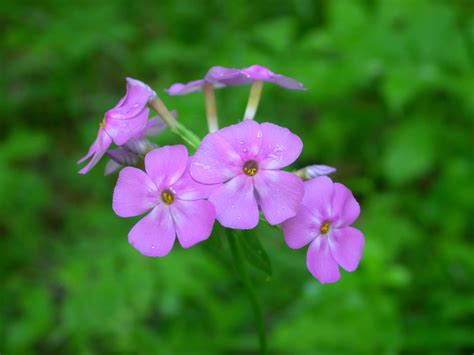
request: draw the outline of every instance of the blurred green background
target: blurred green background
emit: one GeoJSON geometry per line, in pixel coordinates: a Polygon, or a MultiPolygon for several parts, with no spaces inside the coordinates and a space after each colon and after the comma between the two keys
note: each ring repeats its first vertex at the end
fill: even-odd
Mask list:
{"type": "MultiPolygon", "coordinates": [[[[258,353],[258,344],[251,310],[230,261],[230,252],[217,234],[189,251],[177,247],[164,259],[144,258],[127,244],[127,233],[136,220],[116,218],[110,207],[115,176],[103,178],[103,162],[86,176],[78,176],[75,162],[84,155],[95,137],[102,115],[124,95],[126,75],[150,83],[169,107],[179,111],[179,119],[202,136],[206,133],[202,95],[198,93],[183,97],[169,97],[161,90],[175,83],[201,78],[210,66],[244,67],[257,63],[304,82],[308,92],[292,92],[266,85],[257,119],[282,124],[301,136],[306,146],[295,167],[318,163],[339,168],[333,178],[352,188],[363,209],[357,225],[366,235],[366,248],[359,269],[331,285],[320,285],[305,269],[305,250],[289,250],[279,232],[260,225],[257,232],[272,261],[273,275],[270,280],[257,269],[249,269],[263,306],[271,352],[282,354],[468,354],[474,351],[473,145],[474,89],[474,2],[469,0],[434,1],[422,0],[315,1],[305,0],[267,1],[93,1],[9,1],[3,1],[0,10],[0,116],[0,350],[1,354],[201,353],[258,353]]],[[[249,87],[236,87],[217,91],[221,125],[233,124],[242,117],[249,87]]],[[[168,132],[158,138],[158,144],[176,144],[179,139],[168,132]]]]}

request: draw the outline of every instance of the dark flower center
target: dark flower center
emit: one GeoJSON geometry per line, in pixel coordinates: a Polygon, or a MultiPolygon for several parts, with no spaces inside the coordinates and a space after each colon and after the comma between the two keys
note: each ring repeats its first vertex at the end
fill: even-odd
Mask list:
{"type": "Polygon", "coordinates": [[[256,161],[252,160],[249,160],[244,163],[243,170],[244,173],[249,176],[253,176],[257,173],[258,169],[258,165],[256,161]]]}
{"type": "Polygon", "coordinates": [[[170,205],[173,203],[174,199],[174,194],[168,189],[166,190],[164,190],[161,195],[162,200],[165,204],[170,205]]]}
{"type": "Polygon", "coordinates": [[[328,222],[324,222],[326,223],[323,223],[320,229],[320,233],[324,235],[329,231],[330,225],[328,222]]]}

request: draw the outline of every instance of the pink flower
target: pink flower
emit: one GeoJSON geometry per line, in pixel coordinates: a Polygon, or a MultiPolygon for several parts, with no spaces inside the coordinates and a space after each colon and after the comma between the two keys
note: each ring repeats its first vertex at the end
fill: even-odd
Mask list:
{"type": "Polygon", "coordinates": [[[215,218],[215,213],[212,204],[204,199],[208,196],[211,187],[200,184],[193,180],[189,174],[187,167],[188,163],[188,153],[186,148],[181,145],[156,148],[145,156],[145,172],[134,167],[126,167],[120,173],[113,195],[113,210],[119,217],[132,217],[147,213],[131,230],[128,235],[129,243],[144,255],[156,257],[168,255],[173,246],[177,235],[182,248],[188,248],[206,239],[210,236],[215,218]]]}
{"type": "MultiPolygon", "coordinates": [[[[132,166],[137,164],[140,158],[157,146],[148,141],[147,137],[154,137],[160,134],[167,126],[160,116],[155,116],[147,121],[147,123],[144,129],[136,134],[123,145],[118,147],[117,149],[107,149],[106,154],[110,159],[106,165],[104,174],[109,175],[115,172],[125,166],[132,166]]],[[[175,112],[173,116],[177,116],[175,112]]]]}
{"type": "Polygon", "coordinates": [[[204,184],[221,184],[211,193],[209,200],[214,206],[216,210],[216,218],[223,226],[238,229],[251,229],[258,225],[260,208],[268,222],[273,225],[278,224],[295,215],[304,193],[304,186],[302,181],[297,175],[279,170],[289,165],[297,159],[301,152],[303,144],[299,137],[293,134],[289,130],[270,123],[259,124],[251,120],[247,120],[238,124],[227,127],[206,136],[202,142],[191,163],[190,172],[194,179],[204,184]]]}
{"type": "Polygon", "coordinates": [[[126,94],[115,107],[105,113],[104,119],[101,123],[96,140],[90,148],[86,156],[77,163],[81,163],[90,158],[89,163],[78,173],[85,174],[91,170],[105,153],[112,142],[120,146],[124,144],[131,138],[143,131],[146,128],[149,110],[146,106],[149,100],[157,94],[145,84],[135,79],[127,78],[127,90],[126,94]]]}
{"type": "Polygon", "coordinates": [[[267,68],[259,65],[255,65],[242,69],[233,69],[216,66],[211,68],[207,73],[204,79],[192,81],[185,84],[178,83],[171,86],[166,92],[170,95],[185,95],[192,92],[201,91],[205,84],[211,84],[216,88],[228,86],[237,86],[249,84],[259,81],[271,83],[290,90],[305,90],[304,85],[291,78],[279,74],[275,74],[267,68]]]}
{"type": "Polygon", "coordinates": [[[357,267],[362,256],[365,241],[362,233],[357,229],[350,226],[358,217],[360,212],[360,207],[349,189],[341,184],[332,182],[330,178],[323,176],[305,182],[305,191],[303,200],[296,216],[284,222],[282,226],[286,242],[292,249],[298,249],[310,243],[307,254],[307,266],[312,275],[322,283],[330,283],[338,281],[340,277],[338,265],[348,272],[354,271],[357,267]]]}

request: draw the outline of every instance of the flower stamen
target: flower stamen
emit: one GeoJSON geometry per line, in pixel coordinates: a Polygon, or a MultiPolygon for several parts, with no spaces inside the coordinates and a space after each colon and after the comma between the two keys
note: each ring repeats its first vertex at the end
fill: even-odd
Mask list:
{"type": "Polygon", "coordinates": [[[320,233],[324,235],[329,231],[330,225],[330,224],[326,222],[324,223],[323,223],[320,229],[320,233]]]}
{"type": "Polygon", "coordinates": [[[252,177],[253,176],[257,173],[258,169],[258,165],[256,161],[252,160],[249,160],[245,162],[243,168],[243,172],[247,175],[252,177]]]}
{"type": "Polygon", "coordinates": [[[164,190],[161,195],[162,200],[165,204],[170,205],[174,202],[174,195],[171,191],[167,189],[168,190],[164,190]]]}

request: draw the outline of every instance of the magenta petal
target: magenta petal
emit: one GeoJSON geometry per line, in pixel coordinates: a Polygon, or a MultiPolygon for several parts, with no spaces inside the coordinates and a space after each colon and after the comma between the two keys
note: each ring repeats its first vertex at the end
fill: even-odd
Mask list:
{"type": "Polygon", "coordinates": [[[128,238],[130,244],[141,253],[146,256],[155,257],[159,257],[167,255],[173,247],[176,236],[175,230],[169,208],[162,205],[159,205],[143,218],[133,227],[129,233],[128,238]]]}
{"type": "Polygon", "coordinates": [[[263,81],[271,83],[290,90],[305,90],[304,85],[301,83],[289,77],[274,73],[267,68],[259,65],[255,65],[241,70],[241,72],[245,74],[254,81],[263,81]]]}
{"type": "Polygon", "coordinates": [[[87,155],[77,162],[79,164],[85,161],[90,158],[92,159],[89,162],[84,168],[79,171],[80,174],[85,174],[88,172],[96,165],[112,143],[111,137],[106,133],[104,129],[100,128],[98,132],[98,136],[90,148],[87,155]]]}
{"type": "Polygon", "coordinates": [[[113,202],[112,206],[115,213],[121,217],[131,217],[143,214],[148,211],[159,203],[157,189],[155,185],[145,172],[139,169],[131,167],[125,167],[120,173],[113,194],[113,202]]]}
{"type": "Polygon", "coordinates": [[[308,208],[301,204],[298,210],[296,216],[289,219],[282,223],[282,227],[285,240],[288,246],[293,249],[298,249],[306,245],[316,238],[320,234],[321,222],[310,212],[308,208]]]}
{"type": "Polygon", "coordinates": [[[259,124],[253,120],[245,120],[237,124],[231,125],[220,130],[217,133],[225,138],[233,148],[241,157],[243,161],[250,159],[255,158],[259,152],[262,144],[262,134],[259,124]]]}
{"type": "Polygon", "coordinates": [[[259,213],[256,199],[254,195],[254,191],[252,178],[242,174],[237,176],[214,191],[208,199],[215,207],[217,220],[225,227],[236,229],[252,229],[258,224],[259,218],[259,213]]]}
{"type": "Polygon", "coordinates": [[[315,239],[310,245],[307,252],[307,267],[311,274],[321,283],[334,283],[340,279],[340,274],[338,265],[331,254],[327,237],[321,236],[315,239]]]}
{"type": "Polygon", "coordinates": [[[172,96],[179,95],[186,95],[190,93],[198,91],[202,91],[202,88],[206,81],[202,80],[196,80],[190,82],[186,84],[177,83],[172,85],[171,87],[166,90],[167,93],[172,96]]]}
{"type": "Polygon", "coordinates": [[[211,133],[204,138],[195,154],[191,160],[190,171],[192,177],[199,182],[207,184],[211,184],[224,182],[234,177],[242,172],[242,162],[241,158],[227,141],[226,139],[217,133],[211,133]]]}
{"type": "Polygon", "coordinates": [[[350,272],[354,271],[357,267],[362,256],[365,242],[364,236],[358,229],[351,227],[345,227],[347,228],[333,229],[329,238],[329,244],[332,255],[338,264],[347,271],[350,272]]]}
{"type": "Polygon", "coordinates": [[[343,185],[339,183],[334,183],[334,194],[332,206],[332,220],[335,227],[343,227],[351,225],[358,217],[360,213],[360,208],[359,204],[354,197],[352,193],[348,188],[343,185]]]}
{"type": "Polygon", "coordinates": [[[189,172],[189,169],[186,170],[182,177],[173,185],[172,184],[172,189],[175,193],[177,199],[188,201],[203,199],[207,199],[214,190],[221,186],[221,184],[202,184],[192,178],[189,172]]]}
{"type": "Polygon", "coordinates": [[[145,169],[147,173],[155,183],[158,188],[167,188],[174,184],[183,174],[186,169],[188,160],[188,153],[186,147],[182,145],[176,145],[172,146],[166,146],[150,151],[145,157],[145,169]]]}
{"type": "Polygon", "coordinates": [[[288,172],[282,171],[263,170],[258,172],[254,177],[255,189],[257,193],[259,206],[268,222],[272,225],[279,224],[291,217],[295,216],[304,194],[304,184],[300,177],[288,172]]]}
{"type": "Polygon", "coordinates": [[[260,162],[260,166],[265,169],[279,169],[287,166],[293,163],[297,159],[301,152],[303,147],[303,143],[299,137],[286,128],[281,127],[270,123],[262,123],[260,127],[263,137],[261,148],[258,158],[260,162]]]}
{"type": "Polygon", "coordinates": [[[125,95],[114,108],[110,109],[105,115],[106,119],[119,120],[126,120],[134,117],[140,114],[146,108],[147,102],[157,94],[147,85],[140,81],[131,78],[127,78],[127,90],[125,95]]]}
{"type": "Polygon", "coordinates": [[[169,207],[173,218],[178,240],[183,248],[188,248],[196,244],[209,238],[210,237],[215,219],[215,212],[214,208],[210,202],[202,200],[188,201],[177,200],[169,207]]]}
{"type": "Polygon", "coordinates": [[[144,108],[140,113],[127,119],[113,119],[106,116],[106,121],[105,128],[107,132],[114,140],[115,144],[119,145],[123,145],[130,139],[137,135],[141,135],[141,133],[146,129],[149,110],[150,109],[144,108]]]}
{"type": "Polygon", "coordinates": [[[334,185],[331,179],[325,176],[321,176],[304,182],[305,188],[305,192],[302,203],[309,208],[316,217],[323,222],[330,219],[332,211],[332,204],[334,192],[334,185]]]}

